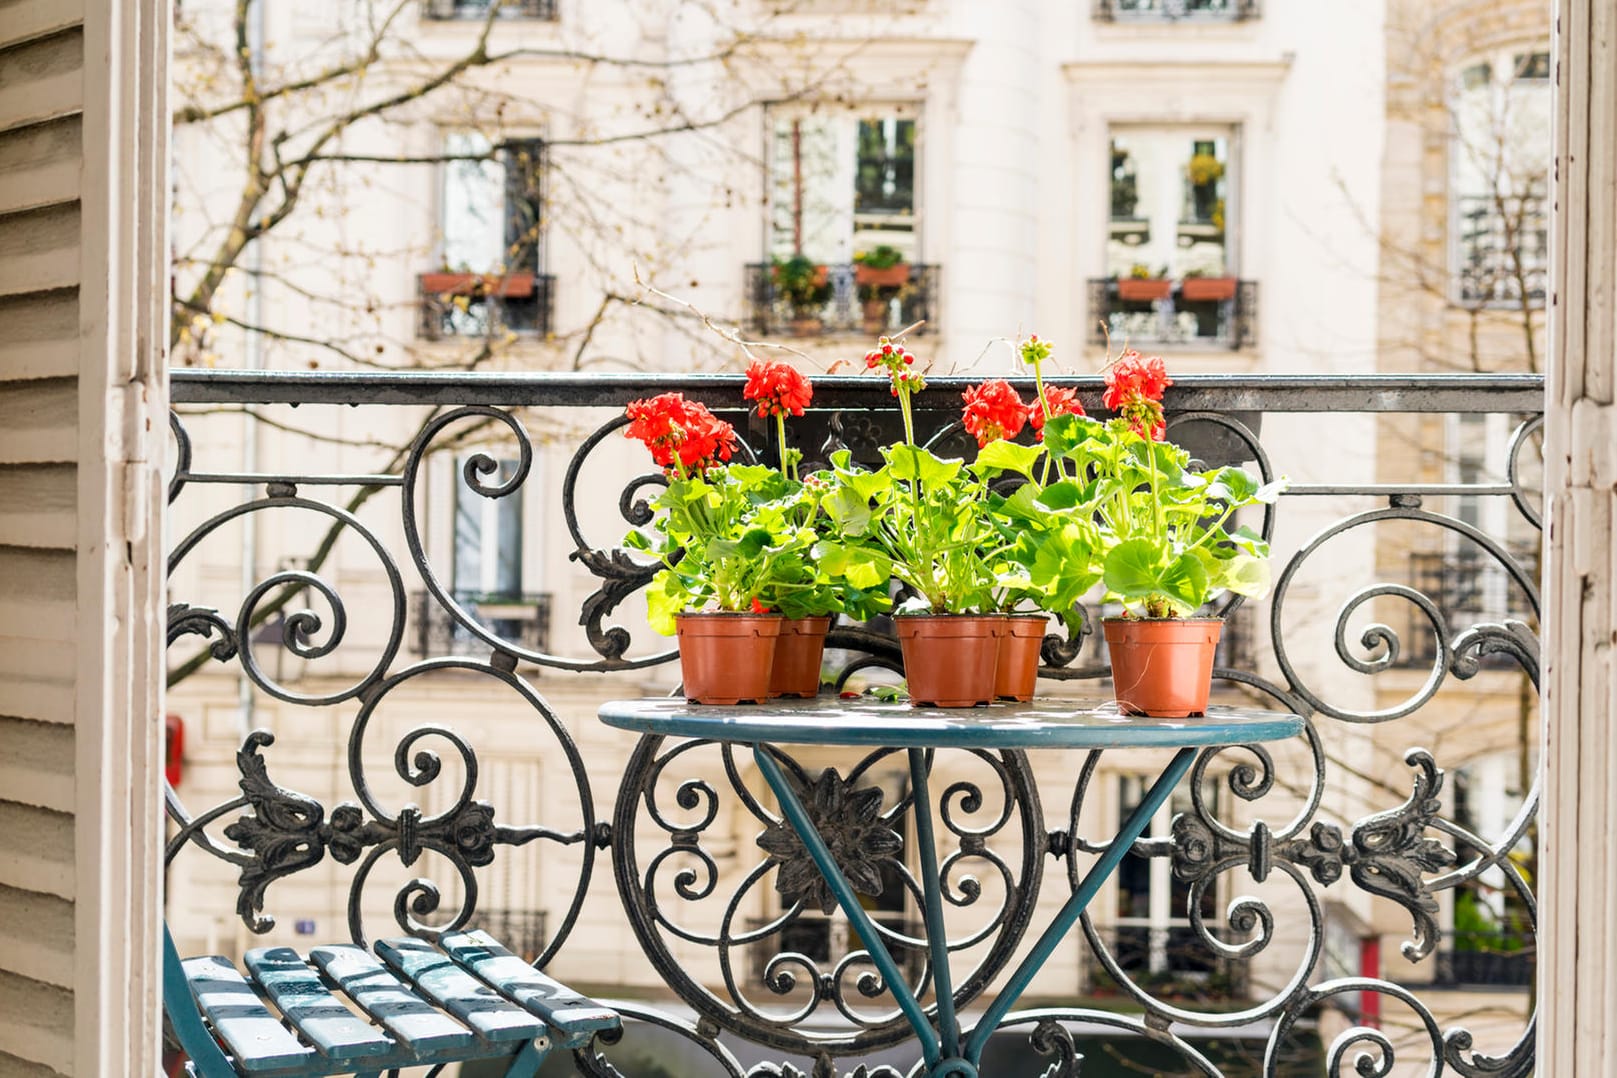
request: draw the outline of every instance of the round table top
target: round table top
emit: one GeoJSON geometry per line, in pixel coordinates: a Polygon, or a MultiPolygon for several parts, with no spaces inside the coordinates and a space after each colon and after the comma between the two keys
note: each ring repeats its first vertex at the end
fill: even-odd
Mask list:
{"type": "Polygon", "coordinates": [[[813,700],[777,700],[761,706],[706,706],[668,698],[612,701],[600,706],[600,717],[607,725],[640,733],[711,739],[728,742],[910,748],[980,748],[984,749],[1182,747],[1233,745],[1286,739],[1303,731],[1303,719],[1290,713],[1212,706],[1205,717],[1170,719],[1123,715],[1113,701],[1036,700],[1031,703],[1003,703],[970,709],[918,708],[902,702],[822,696],[813,700]]]}

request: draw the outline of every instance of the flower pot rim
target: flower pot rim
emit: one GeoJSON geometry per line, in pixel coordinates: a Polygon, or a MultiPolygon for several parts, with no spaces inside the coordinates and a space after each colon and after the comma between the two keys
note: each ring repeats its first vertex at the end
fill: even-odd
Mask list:
{"type": "Polygon", "coordinates": [[[1115,616],[1107,616],[1102,619],[1103,624],[1155,624],[1201,622],[1217,622],[1221,623],[1226,619],[1222,616],[1215,616],[1189,617],[1185,618],[1177,617],[1158,618],[1115,616]]]}
{"type": "Polygon", "coordinates": [[[967,618],[990,619],[1003,618],[1009,616],[1001,613],[938,612],[924,612],[922,613],[898,614],[889,615],[894,620],[948,618],[967,618]]]}
{"type": "Polygon", "coordinates": [[[749,611],[729,611],[717,610],[711,611],[682,611],[675,614],[675,618],[765,618],[784,619],[784,615],[778,612],[770,612],[760,613],[749,611]]]}
{"type": "Polygon", "coordinates": [[[1051,615],[1047,612],[1011,612],[998,615],[1000,616],[1014,619],[1025,620],[1036,620],[1048,621],[1051,615]]]}

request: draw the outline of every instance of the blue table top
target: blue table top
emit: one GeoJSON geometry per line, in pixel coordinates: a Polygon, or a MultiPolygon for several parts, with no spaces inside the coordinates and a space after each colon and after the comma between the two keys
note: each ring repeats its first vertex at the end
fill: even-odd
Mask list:
{"type": "Polygon", "coordinates": [[[1213,746],[1281,740],[1301,733],[1304,720],[1288,713],[1211,706],[1206,717],[1174,719],[1146,718],[1122,714],[1114,702],[1055,700],[1000,704],[968,709],[914,708],[907,703],[822,696],[814,700],[777,700],[765,706],[705,706],[667,698],[615,701],[601,705],[600,717],[607,725],[636,732],[748,743],[1002,749],[1065,748],[1086,749],[1213,746]]]}

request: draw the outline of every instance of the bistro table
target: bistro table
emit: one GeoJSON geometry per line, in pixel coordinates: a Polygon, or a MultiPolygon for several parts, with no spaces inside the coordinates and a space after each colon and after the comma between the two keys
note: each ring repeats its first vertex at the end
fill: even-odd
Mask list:
{"type": "Polygon", "coordinates": [[[676,736],[750,745],[760,772],[778,799],[783,813],[826,881],[923,1047],[927,1078],[976,1078],[984,1046],[992,1034],[1191,766],[1199,749],[1280,740],[1300,734],[1304,720],[1293,714],[1214,707],[1203,717],[1180,719],[1142,718],[1121,714],[1116,705],[1047,700],[970,709],[913,708],[906,703],[822,696],[812,701],[773,701],[765,706],[704,706],[667,698],[606,702],[599,711],[607,725],[644,734],[676,736]],[[1177,751],[969,1034],[963,1037],[956,1019],[928,781],[927,751],[942,748],[986,750],[1167,748],[1177,751]],[[907,750],[924,900],[924,923],[931,956],[938,1015],[934,1028],[770,748],[789,744],[800,745],[901,748],[907,750]]]}

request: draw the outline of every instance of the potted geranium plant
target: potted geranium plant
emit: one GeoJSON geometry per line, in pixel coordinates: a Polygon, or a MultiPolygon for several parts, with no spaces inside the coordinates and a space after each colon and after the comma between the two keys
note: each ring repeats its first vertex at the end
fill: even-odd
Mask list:
{"type": "Polygon", "coordinates": [[[1007,619],[1007,629],[999,641],[996,681],[996,697],[1028,702],[1034,695],[1041,650],[1050,612],[1064,619],[1070,631],[1079,631],[1075,603],[1099,579],[1093,557],[1093,522],[1071,511],[1079,490],[1058,471],[1053,476],[1043,444],[1022,445],[1012,441],[1026,423],[1042,444],[1044,424],[1051,416],[1084,413],[1074,390],[1044,385],[1041,365],[1051,355],[1051,345],[1034,335],[1017,346],[1018,357],[1034,369],[1037,399],[1026,407],[1013,387],[1000,379],[966,390],[962,426],[978,440],[979,452],[974,467],[988,483],[988,518],[1003,539],[995,571],[995,606],[1007,619]],[[1019,478],[1009,492],[1000,489],[1005,472],[1019,478]]]}
{"type": "Polygon", "coordinates": [[[853,468],[847,450],[832,455],[835,486],[821,501],[840,546],[835,557],[858,561],[882,576],[890,575],[910,593],[894,612],[911,704],[962,707],[991,702],[994,697],[998,639],[1004,622],[994,611],[994,563],[1002,542],[982,511],[987,493],[984,479],[959,459],[943,459],[915,443],[911,397],[926,385],[911,353],[885,337],[866,357],[866,368],[884,371],[900,404],[905,440],[883,449],[885,464],[873,473],[853,468]]]}
{"type": "Polygon", "coordinates": [[[803,526],[789,502],[789,480],[764,466],[728,464],[736,445],[733,428],[700,403],[669,393],[629,404],[627,437],[643,442],[667,475],[667,488],[654,500],[656,544],[637,529],[626,535],[625,546],[655,553],[664,565],[646,589],[649,622],[658,633],[678,635],[685,695],[697,703],[726,704],[766,700],[782,617],[761,599],[795,583],[812,584],[809,552],[815,540],[813,529],[803,526]]]}
{"type": "Polygon", "coordinates": [[[790,579],[780,579],[760,589],[759,601],[783,613],[769,687],[769,696],[815,697],[819,690],[824,643],[834,615],[847,612],[862,620],[887,608],[886,578],[861,569],[853,560],[837,556],[834,539],[820,526],[828,520],[819,512],[818,499],[831,486],[828,474],[817,473],[800,482],[798,475],[799,453],[787,444],[786,417],[803,415],[813,395],[811,380],[788,363],[755,361],[749,365],[743,397],[755,403],[758,416],[775,420],[781,486],[755,492],[768,498],[758,506],[757,513],[781,512],[797,527],[806,529],[814,536],[807,572],[790,579]],[[839,568],[835,575],[826,570],[826,562],[839,568]]]}
{"type": "Polygon", "coordinates": [[[856,284],[863,286],[895,288],[908,282],[909,267],[901,250],[891,245],[881,244],[868,251],[857,252],[854,256],[856,284]]]}
{"type": "Polygon", "coordinates": [[[1160,358],[1143,356],[1128,350],[1107,370],[1104,402],[1117,416],[1104,423],[1076,416],[1051,417],[1044,428],[1051,455],[1078,463],[1086,480],[1086,506],[1098,524],[1097,556],[1108,600],[1122,605],[1123,616],[1104,620],[1118,702],[1127,712],[1177,718],[1204,713],[1209,693],[1213,655],[1221,630],[1221,620],[1196,613],[1226,591],[1256,598],[1266,594],[1270,583],[1268,543],[1247,526],[1231,527],[1233,515],[1242,507],[1275,501],[1286,485],[1283,479],[1266,485],[1238,466],[1191,472],[1189,454],[1166,441],[1162,395],[1171,381],[1160,358]]]}
{"type": "Polygon", "coordinates": [[[813,336],[820,333],[823,325],[822,309],[831,298],[832,293],[826,266],[816,263],[800,251],[790,258],[774,261],[772,268],[772,277],[777,293],[786,301],[790,314],[792,334],[799,336],[813,336]]]}

